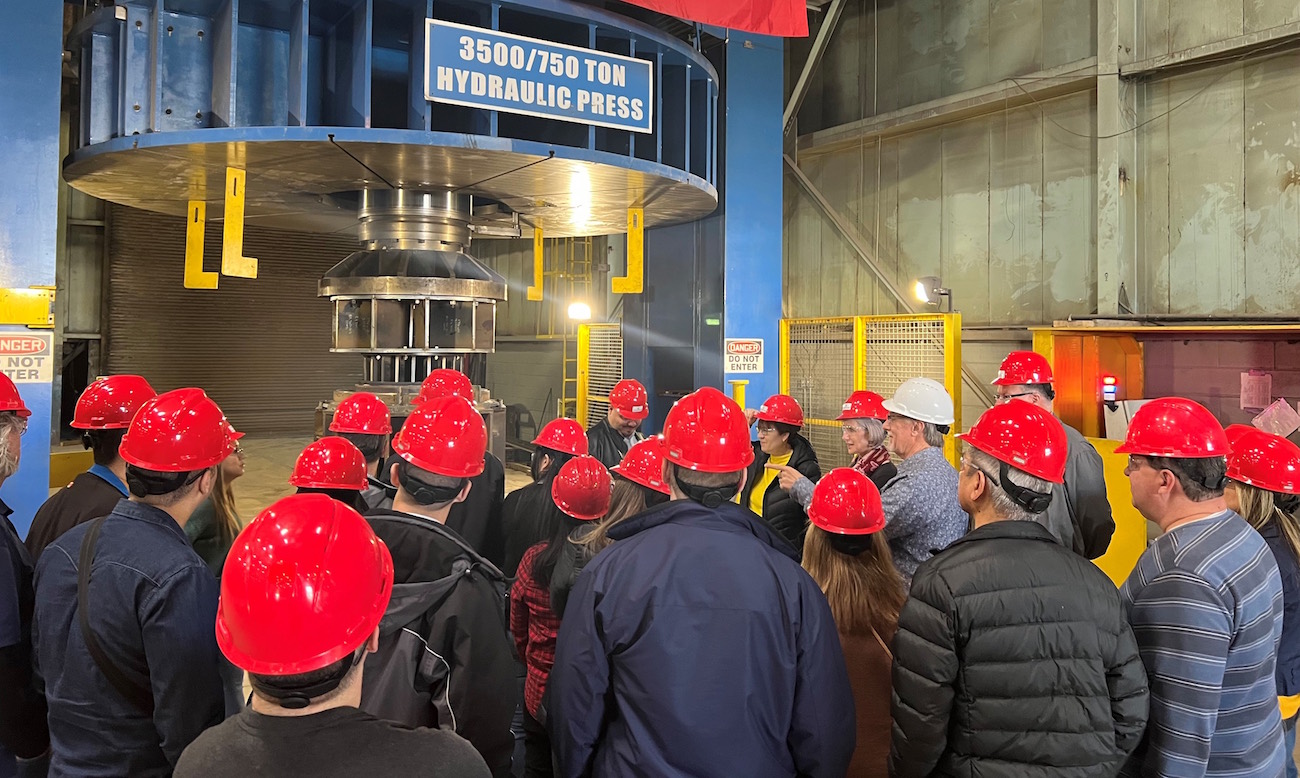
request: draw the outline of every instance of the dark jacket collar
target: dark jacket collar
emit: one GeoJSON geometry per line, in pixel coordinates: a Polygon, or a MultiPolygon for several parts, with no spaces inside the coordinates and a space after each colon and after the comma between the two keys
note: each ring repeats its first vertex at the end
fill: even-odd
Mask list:
{"type": "Polygon", "coordinates": [[[609,530],[609,537],[615,540],[623,540],[650,529],[670,523],[706,526],[737,533],[751,534],[760,541],[794,560],[799,562],[799,556],[789,543],[752,512],[729,501],[713,509],[687,499],[669,501],[645,511],[618,524],[609,530]]]}
{"type": "Polygon", "coordinates": [[[140,521],[162,527],[174,533],[189,546],[190,542],[184,530],[171,515],[159,508],[124,498],[118,502],[112,514],[121,517],[140,521]]]}
{"type": "Polygon", "coordinates": [[[1056,543],[1054,536],[1043,526],[1033,521],[1009,520],[995,522],[974,529],[948,546],[950,548],[962,543],[993,539],[1016,539],[1039,540],[1056,543]]]}
{"type": "Polygon", "coordinates": [[[507,578],[496,565],[481,555],[453,530],[429,518],[387,508],[371,510],[365,517],[370,520],[392,521],[420,534],[416,535],[439,550],[439,556],[464,556],[469,558],[471,562],[483,566],[491,575],[503,579],[507,578]]]}

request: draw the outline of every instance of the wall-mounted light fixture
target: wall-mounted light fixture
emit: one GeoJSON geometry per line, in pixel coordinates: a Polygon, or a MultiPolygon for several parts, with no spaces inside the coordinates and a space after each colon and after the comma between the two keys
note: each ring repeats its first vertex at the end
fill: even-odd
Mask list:
{"type": "Polygon", "coordinates": [[[590,307],[586,302],[572,302],[568,308],[568,316],[571,320],[580,321],[589,321],[592,317],[592,312],[590,307]]]}
{"type": "Polygon", "coordinates": [[[916,280],[913,287],[913,292],[917,301],[923,304],[938,307],[942,299],[946,301],[946,312],[953,312],[951,290],[942,286],[941,279],[936,276],[926,276],[916,280]]]}

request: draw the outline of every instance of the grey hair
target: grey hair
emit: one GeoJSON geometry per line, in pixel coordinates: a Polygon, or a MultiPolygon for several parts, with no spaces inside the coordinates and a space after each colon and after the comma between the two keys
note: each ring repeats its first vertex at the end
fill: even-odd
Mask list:
{"type": "Polygon", "coordinates": [[[13,475],[18,470],[21,452],[21,445],[11,450],[9,433],[23,430],[25,421],[14,412],[2,412],[0,416],[0,479],[5,479],[13,475]]]}
{"type": "Polygon", "coordinates": [[[945,433],[940,430],[938,425],[928,422],[923,422],[923,436],[927,445],[931,447],[942,447],[944,444],[945,433]]]}
{"type": "MultiPolygon", "coordinates": [[[[998,474],[1002,463],[994,457],[971,446],[966,446],[966,454],[970,465],[984,473],[990,484],[990,494],[993,500],[994,511],[1002,520],[1025,521],[1035,521],[1040,514],[1033,514],[1012,500],[998,481],[998,474]]],[[[1043,479],[1033,476],[1013,467],[1008,467],[1008,477],[1011,482],[1019,487],[1043,494],[1051,494],[1053,484],[1043,479]]]]}
{"type": "Polygon", "coordinates": [[[877,448],[883,445],[886,435],[883,424],[880,420],[872,418],[849,419],[846,423],[854,425],[866,433],[868,447],[877,448]]]}

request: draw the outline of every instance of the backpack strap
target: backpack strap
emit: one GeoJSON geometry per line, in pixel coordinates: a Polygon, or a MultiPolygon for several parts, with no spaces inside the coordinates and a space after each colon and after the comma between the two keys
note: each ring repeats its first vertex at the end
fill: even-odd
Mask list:
{"type": "Polygon", "coordinates": [[[83,641],[96,666],[118,693],[135,707],[147,715],[152,716],[154,709],[154,700],[147,681],[143,686],[131,680],[105,653],[91,627],[89,619],[89,589],[91,578],[91,568],[95,558],[97,541],[106,517],[102,517],[93,521],[81,544],[78,571],[78,618],[83,641]]]}

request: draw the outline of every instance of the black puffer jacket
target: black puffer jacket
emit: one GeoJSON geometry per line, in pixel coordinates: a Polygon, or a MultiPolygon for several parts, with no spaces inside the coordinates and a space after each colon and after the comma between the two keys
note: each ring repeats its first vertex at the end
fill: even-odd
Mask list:
{"type": "MultiPolygon", "coordinates": [[[[763,499],[763,519],[801,554],[804,536],[808,523],[806,513],[792,495],[782,490],[778,480],[773,480],[765,491],[763,499]]],[[[815,483],[820,479],[821,473],[815,452],[809,442],[797,433],[792,433],[788,441],[792,451],[788,465],[815,483]]],[[[761,449],[758,442],[753,442],[755,460],[749,468],[745,488],[741,496],[740,505],[749,509],[752,490],[761,478],[769,457],[761,449]]]]}
{"type": "Polygon", "coordinates": [[[1115,775],[1125,757],[1138,746],[1148,717],[1147,677],[1114,585],[1094,565],[1057,543],[1045,528],[1029,521],[1002,521],[977,528],[919,566],[894,639],[891,775],[902,778],[913,776],[969,776],[1019,778],[1115,775]]]}

